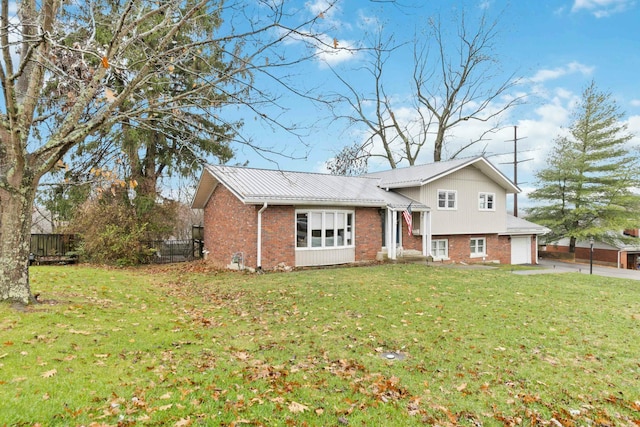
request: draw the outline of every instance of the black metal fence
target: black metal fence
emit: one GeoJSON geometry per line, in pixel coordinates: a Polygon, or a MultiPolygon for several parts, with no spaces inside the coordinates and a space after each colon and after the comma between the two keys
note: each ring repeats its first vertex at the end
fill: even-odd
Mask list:
{"type": "Polygon", "coordinates": [[[159,264],[170,263],[183,262],[201,258],[202,254],[202,246],[199,240],[189,239],[187,240],[166,240],[148,241],[142,242],[144,247],[144,251],[148,254],[145,261],[149,263],[155,263],[159,264]]]}

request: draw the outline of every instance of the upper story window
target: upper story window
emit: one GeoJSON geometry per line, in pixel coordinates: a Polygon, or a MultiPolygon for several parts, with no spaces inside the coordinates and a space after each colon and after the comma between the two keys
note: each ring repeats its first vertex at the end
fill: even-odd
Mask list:
{"type": "Polygon", "coordinates": [[[495,193],[487,193],[481,192],[479,193],[478,206],[479,210],[488,211],[495,211],[495,193]]]}
{"type": "Polygon", "coordinates": [[[296,248],[319,248],[353,246],[353,212],[349,211],[308,210],[310,211],[296,211],[296,248]]]}
{"type": "Polygon", "coordinates": [[[438,209],[445,210],[455,210],[457,207],[457,191],[451,190],[438,190],[438,209]]]}

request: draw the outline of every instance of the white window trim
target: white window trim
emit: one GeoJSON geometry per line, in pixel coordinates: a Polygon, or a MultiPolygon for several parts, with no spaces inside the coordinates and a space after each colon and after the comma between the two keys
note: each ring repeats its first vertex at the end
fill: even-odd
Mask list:
{"type": "Polygon", "coordinates": [[[457,190],[452,190],[438,189],[437,192],[436,201],[437,209],[440,210],[457,210],[457,190]],[[451,207],[446,206],[448,201],[448,197],[449,193],[454,195],[454,207],[450,208],[451,207]],[[447,195],[445,198],[445,207],[440,207],[439,203],[440,197],[440,193],[444,193],[447,195]]]}
{"type": "Polygon", "coordinates": [[[351,210],[331,209],[301,209],[299,210],[295,210],[294,217],[294,236],[295,250],[300,250],[304,251],[311,250],[335,250],[355,247],[355,211],[351,210]],[[298,214],[307,214],[308,221],[310,220],[312,213],[322,213],[322,221],[321,246],[312,246],[311,228],[309,222],[307,224],[307,246],[303,247],[297,246],[297,222],[298,214]],[[337,238],[337,224],[336,217],[339,212],[345,214],[345,222],[344,226],[345,234],[345,240],[349,239],[347,233],[351,232],[351,244],[346,244],[339,246],[326,246],[325,223],[327,213],[336,215],[334,218],[334,232],[334,239],[337,238]],[[352,220],[350,232],[348,229],[348,216],[350,213],[352,220]]]}
{"type": "Polygon", "coordinates": [[[483,242],[483,251],[482,253],[474,252],[470,252],[470,257],[473,258],[477,258],[486,257],[487,255],[487,241],[485,237],[479,237],[475,238],[471,238],[470,240],[470,244],[471,246],[471,241],[476,240],[482,240],[483,242]]]}
{"type": "Polygon", "coordinates": [[[479,192],[478,195],[478,210],[483,211],[495,211],[496,198],[495,193],[485,192],[479,192]],[[481,206],[481,201],[483,197],[484,195],[485,201],[485,207],[488,203],[488,196],[492,196],[492,207],[488,208],[487,207],[483,208],[481,206]]]}
{"type": "Polygon", "coordinates": [[[448,239],[433,239],[432,242],[432,248],[431,248],[433,259],[438,261],[443,260],[449,260],[449,248],[448,239]],[[433,252],[433,245],[438,243],[436,242],[442,242],[443,240],[446,244],[446,255],[443,257],[434,255],[433,252]]]}

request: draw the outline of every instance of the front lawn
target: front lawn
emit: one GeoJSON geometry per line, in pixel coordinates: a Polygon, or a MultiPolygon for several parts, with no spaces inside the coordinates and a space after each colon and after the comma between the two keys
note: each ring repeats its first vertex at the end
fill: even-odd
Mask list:
{"type": "Polygon", "coordinates": [[[519,276],[507,270],[460,270],[420,265],[396,265],[312,270],[260,275],[210,271],[201,263],[132,269],[104,269],[84,266],[36,267],[31,269],[32,289],[43,303],[25,308],[0,303],[0,425],[126,426],[130,425],[367,426],[455,425],[472,426],[640,426],[640,283],[578,274],[519,276]]]}

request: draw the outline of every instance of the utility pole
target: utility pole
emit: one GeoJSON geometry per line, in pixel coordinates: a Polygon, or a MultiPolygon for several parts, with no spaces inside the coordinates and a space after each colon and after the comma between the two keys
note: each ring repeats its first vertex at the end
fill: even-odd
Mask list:
{"type": "MultiPolygon", "coordinates": [[[[518,176],[517,174],[518,164],[524,162],[532,160],[533,159],[518,160],[518,149],[517,145],[518,141],[517,130],[517,126],[513,126],[514,132],[514,136],[513,140],[514,146],[514,158],[513,162],[514,168],[514,183],[517,187],[518,183],[518,176]]],[[[514,210],[513,215],[518,218],[518,197],[517,193],[514,193],[514,206],[513,204],[514,210]]],[[[519,139],[526,139],[527,137],[519,139]]]]}
{"type": "MultiPolygon", "coordinates": [[[[514,146],[514,183],[517,187],[518,183],[517,172],[517,167],[518,163],[517,156],[518,151],[517,148],[517,126],[514,126],[514,140],[513,138],[514,146]]],[[[514,192],[514,216],[518,218],[518,194],[514,192]]]]}

